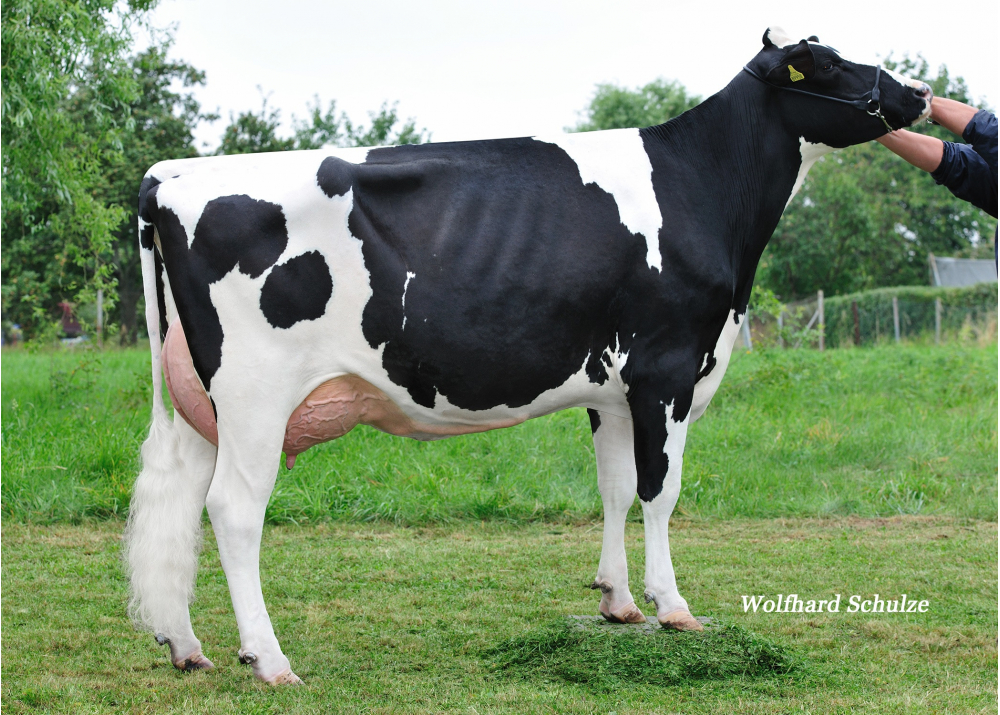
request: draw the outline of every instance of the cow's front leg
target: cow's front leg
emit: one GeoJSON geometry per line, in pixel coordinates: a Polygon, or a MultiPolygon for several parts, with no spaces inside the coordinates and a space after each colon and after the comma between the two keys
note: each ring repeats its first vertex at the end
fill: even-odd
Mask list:
{"type": "Polygon", "coordinates": [[[680,494],[683,454],[690,415],[692,391],[688,389],[663,400],[650,395],[629,395],[633,414],[638,490],[644,514],[646,563],[645,599],[656,603],[658,621],[663,627],[681,630],[703,630],[702,626],[692,615],[685,599],[679,594],[671,559],[668,534],[668,522],[680,494]]]}
{"type": "Polygon", "coordinates": [[[270,404],[242,405],[218,400],[219,447],[216,471],[207,498],[207,506],[218,543],[220,558],[227,579],[241,640],[239,661],[251,665],[257,678],[273,684],[292,684],[300,682],[282,651],[272,627],[262,595],[259,567],[259,554],[266,507],[274,486],[287,415],[270,404]]]}
{"type": "Polygon", "coordinates": [[[596,454],[599,490],[603,501],[604,521],[603,545],[597,576],[591,587],[602,591],[599,611],[606,619],[613,622],[644,622],[645,617],[636,605],[629,589],[624,537],[627,514],[634,500],[636,491],[636,474],[631,420],[588,409],[590,417],[596,454]]]}

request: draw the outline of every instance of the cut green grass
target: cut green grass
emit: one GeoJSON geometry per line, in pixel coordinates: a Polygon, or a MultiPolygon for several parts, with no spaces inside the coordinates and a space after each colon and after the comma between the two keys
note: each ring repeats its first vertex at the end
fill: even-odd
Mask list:
{"type": "Polygon", "coordinates": [[[786,647],[757,635],[738,625],[711,626],[704,632],[675,633],[658,629],[649,633],[629,625],[595,626],[564,618],[553,620],[532,631],[506,640],[485,652],[499,672],[529,678],[557,678],[573,683],[583,684],[598,690],[614,690],[640,684],[667,686],[702,680],[719,680],[737,677],[756,678],[788,674],[801,668],[800,660],[786,647]]]}
{"type": "MultiPolygon", "coordinates": [[[[680,589],[695,613],[739,629],[730,641],[713,635],[657,633],[658,641],[629,644],[549,635],[545,624],[571,616],[596,614],[600,595],[589,589],[598,561],[602,535],[599,525],[465,523],[446,527],[402,528],[380,523],[266,527],[261,562],[263,589],[275,631],[304,688],[276,689],[259,683],[236,659],[239,637],[213,536],[207,532],[192,612],[194,627],[216,672],[177,673],[149,634],[134,632],[125,615],[125,582],[119,562],[121,523],[41,526],[4,522],[2,573],[2,696],[4,713],[372,713],[674,713],[996,713],[997,703],[997,524],[963,519],[914,517],[868,520],[849,518],[673,522],[670,541],[680,589]],[[743,613],[742,595],[797,593],[803,598],[902,593],[930,602],[928,613],[856,614],[743,613]],[[526,643],[546,652],[542,658],[526,652],[526,643]],[[788,658],[801,659],[800,666],[784,672],[788,658]]],[[[628,524],[626,540],[633,594],[641,594],[644,562],[641,524],[628,524]]]]}
{"type": "MultiPolygon", "coordinates": [[[[956,345],[880,348],[859,350],[738,352],[707,414],[689,429],[679,514],[706,517],[745,517],[931,514],[997,519],[997,348],[956,345]]],[[[300,455],[292,472],[281,469],[266,516],[269,522],[381,521],[422,526],[464,520],[574,522],[599,518],[601,512],[589,425],[585,411],[576,408],[509,429],[429,443],[392,437],[365,427],[300,455]]],[[[2,393],[3,447],[2,517],[47,524],[124,516],[149,415],[149,355],[142,350],[95,353],[3,353],[2,393]]]]}

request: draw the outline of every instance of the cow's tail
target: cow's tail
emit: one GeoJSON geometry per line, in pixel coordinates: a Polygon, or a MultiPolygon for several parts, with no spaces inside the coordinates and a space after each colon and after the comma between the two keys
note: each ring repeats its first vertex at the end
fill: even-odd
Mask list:
{"type": "Polygon", "coordinates": [[[151,217],[143,215],[143,195],[140,195],[140,251],[147,327],[152,358],[153,399],[151,424],[148,436],[141,448],[141,471],[134,485],[124,539],[124,557],[130,581],[129,613],[138,628],[152,631],[169,639],[178,638],[191,633],[188,605],[192,599],[201,540],[201,518],[204,501],[193,497],[182,456],[179,430],[168,414],[163,402],[161,342],[161,312],[151,217]]]}

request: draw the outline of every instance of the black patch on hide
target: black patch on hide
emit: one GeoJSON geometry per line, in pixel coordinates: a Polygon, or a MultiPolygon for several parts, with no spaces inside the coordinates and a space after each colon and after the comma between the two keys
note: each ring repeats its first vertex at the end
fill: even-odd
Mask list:
{"type": "Polygon", "coordinates": [[[261,291],[260,304],[261,311],[273,327],[287,329],[301,321],[317,319],[323,315],[333,290],[333,282],[329,267],[322,254],[316,250],[292,258],[274,268],[268,276],[261,291]]]}

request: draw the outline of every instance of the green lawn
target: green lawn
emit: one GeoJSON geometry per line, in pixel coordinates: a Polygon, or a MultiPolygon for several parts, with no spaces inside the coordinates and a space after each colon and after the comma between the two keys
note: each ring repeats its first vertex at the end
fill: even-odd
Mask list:
{"type": "MultiPolygon", "coordinates": [[[[680,588],[697,614],[715,618],[730,633],[682,634],[661,632],[636,642],[558,642],[569,654],[552,647],[552,633],[568,614],[595,614],[599,596],[587,588],[597,566],[601,535],[596,525],[467,523],[425,528],[354,524],[267,527],[262,562],[265,591],[276,632],[305,687],[276,689],[258,683],[236,660],[239,639],[213,537],[208,533],[192,618],[216,672],[179,674],[148,634],[134,633],[124,615],[124,581],[118,565],[120,522],[49,526],[6,524],[3,535],[2,692],[4,713],[175,712],[592,713],[996,713],[997,658],[997,524],[949,517],[851,518],[674,521],[672,547],[680,588]],[[810,599],[855,594],[927,599],[931,608],[924,614],[743,614],[741,595],[791,593],[810,599]],[[721,667],[670,671],[697,650],[704,665],[732,656],[734,650],[752,667],[777,654],[794,668],[748,667],[745,674],[721,667]],[[500,668],[512,643],[541,645],[521,668],[500,668]]],[[[641,525],[630,523],[627,538],[633,592],[641,593],[643,555],[641,525]]]]}
{"type": "MultiPolygon", "coordinates": [[[[709,411],[689,432],[679,513],[702,517],[748,517],[925,514],[997,519],[997,348],[949,345],[855,350],[739,352],[709,411]]],[[[571,410],[505,430],[430,443],[399,439],[365,427],[302,454],[291,472],[282,469],[268,511],[269,522],[384,521],[418,526],[464,519],[565,522],[593,520],[601,515],[588,419],[583,410],[571,410]]],[[[3,450],[2,514],[4,518],[37,523],[70,522],[125,514],[149,411],[148,353],[134,350],[99,353],[3,353],[2,390],[3,450]]]]}
{"type": "MultiPolygon", "coordinates": [[[[506,430],[431,443],[403,440],[363,428],[300,456],[292,472],[282,470],[268,512],[261,576],[275,629],[305,687],[268,689],[236,662],[238,635],[211,528],[207,532],[192,618],[216,672],[180,674],[148,634],[135,633],[125,617],[125,584],[120,564],[120,534],[149,413],[149,356],[143,351],[30,353],[2,353],[2,696],[4,713],[169,712],[501,712],[996,713],[997,702],[997,348],[953,344],[852,350],[739,352],[708,414],[689,430],[682,495],[670,530],[679,587],[697,615],[715,619],[706,634],[572,631],[567,615],[595,615],[599,596],[587,588],[595,573],[602,536],[589,423],[583,410],[571,410],[506,430]],[[742,596],[780,594],[823,600],[842,593],[842,611],[834,614],[743,613],[742,596]],[[928,613],[848,614],[849,597],[928,599],[928,613]]],[[[635,508],[626,534],[633,594],[642,594],[643,559],[641,513],[635,508]]]]}

